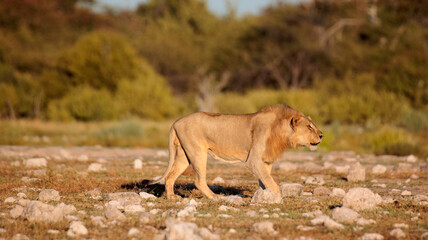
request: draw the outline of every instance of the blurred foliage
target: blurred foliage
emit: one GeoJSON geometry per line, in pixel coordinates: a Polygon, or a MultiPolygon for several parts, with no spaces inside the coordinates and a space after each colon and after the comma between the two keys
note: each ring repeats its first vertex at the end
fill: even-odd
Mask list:
{"type": "MultiPolygon", "coordinates": [[[[223,16],[214,15],[207,8],[206,2],[201,0],[150,0],[142,2],[135,11],[115,11],[93,12],[81,4],[95,4],[93,0],[0,0],[0,101],[0,119],[34,118],[39,119],[80,121],[119,120],[137,117],[152,119],[174,118],[197,110],[196,97],[200,92],[199,84],[205,80],[199,73],[204,70],[218,80],[225,73],[231,76],[227,85],[216,98],[216,108],[225,113],[246,113],[256,111],[264,106],[277,103],[286,103],[312,117],[317,123],[328,125],[342,124],[363,127],[372,133],[386,125],[415,133],[428,131],[428,2],[417,0],[399,1],[339,0],[306,2],[299,4],[277,3],[267,8],[260,15],[238,17],[232,8],[223,16]]],[[[386,147],[372,147],[377,152],[389,152],[406,146],[407,142],[388,143],[386,147]]],[[[389,133],[379,133],[379,139],[386,138],[389,133]]],[[[378,146],[382,140],[373,140],[371,145],[378,146]]]]}

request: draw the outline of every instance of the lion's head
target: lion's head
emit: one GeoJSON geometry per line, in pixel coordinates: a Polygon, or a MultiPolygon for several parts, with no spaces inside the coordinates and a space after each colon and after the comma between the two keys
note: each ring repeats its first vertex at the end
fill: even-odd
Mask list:
{"type": "Polygon", "coordinates": [[[310,150],[315,151],[318,145],[321,141],[323,134],[312,121],[310,117],[303,116],[293,116],[290,121],[290,126],[293,131],[290,136],[290,140],[296,147],[303,146],[309,147],[310,150]]]}

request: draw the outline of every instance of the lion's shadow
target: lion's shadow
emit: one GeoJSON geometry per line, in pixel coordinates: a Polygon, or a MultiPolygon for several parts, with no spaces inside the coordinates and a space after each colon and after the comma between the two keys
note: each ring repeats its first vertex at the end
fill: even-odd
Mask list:
{"type": "MultiPolygon", "coordinates": [[[[149,193],[154,195],[158,197],[162,196],[165,191],[165,187],[164,184],[160,184],[146,185],[144,181],[140,181],[138,182],[134,182],[122,184],[121,188],[129,190],[136,190],[149,193]]],[[[225,187],[218,185],[213,185],[208,187],[216,194],[229,195],[239,195],[243,197],[248,197],[243,193],[249,190],[245,189],[242,189],[234,187],[225,187]]],[[[176,183],[174,186],[174,190],[176,194],[182,197],[188,197],[189,193],[197,189],[195,185],[191,183],[176,183]]]]}

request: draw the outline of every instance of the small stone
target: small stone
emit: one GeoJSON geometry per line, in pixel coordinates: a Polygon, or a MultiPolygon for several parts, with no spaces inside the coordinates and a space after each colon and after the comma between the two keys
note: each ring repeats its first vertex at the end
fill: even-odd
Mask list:
{"type": "Polygon", "coordinates": [[[125,213],[132,214],[137,214],[143,212],[145,212],[145,208],[140,205],[133,204],[135,205],[129,205],[125,206],[125,213]]]}
{"type": "Polygon", "coordinates": [[[330,218],[328,217],[324,222],[324,226],[327,228],[331,230],[334,229],[344,229],[344,226],[341,224],[336,222],[330,218]]]}
{"type": "Polygon", "coordinates": [[[386,172],[387,168],[385,166],[381,165],[377,164],[379,165],[375,165],[372,169],[372,174],[377,175],[384,174],[386,172]]]}
{"type": "Polygon", "coordinates": [[[21,192],[17,194],[17,197],[21,199],[27,199],[27,195],[24,193],[21,192]]]}
{"type": "Polygon", "coordinates": [[[363,240],[383,240],[384,238],[381,234],[375,233],[366,233],[358,239],[363,240]]]}
{"type": "Polygon", "coordinates": [[[105,219],[104,217],[100,216],[91,216],[91,218],[92,224],[93,224],[100,227],[105,228],[108,226],[104,223],[105,219]]]}
{"type": "Polygon", "coordinates": [[[10,213],[10,217],[15,219],[16,218],[20,217],[24,209],[22,206],[18,205],[17,205],[12,209],[11,209],[9,213],[10,213]]]}
{"type": "Polygon", "coordinates": [[[280,186],[280,189],[282,197],[296,197],[300,195],[302,191],[303,187],[301,184],[295,183],[285,183],[280,186]]]}
{"type": "Polygon", "coordinates": [[[128,237],[136,237],[141,234],[140,230],[134,227],[132,228],[128,231],[128,237]]]}
{"type": "Polygon", "coordinates": [[[220,218],[232,218],[232,216],[227,214],[218,214],[217,216],[220,218]]]}
{"type": "Polygon", "coordinates": [[[412,174],[410,177],[410,178],[415,180],[420,178],[419,177],[419,176],[415,174],[412,174]]]}
{"type": "Polygon", "coordinates": [[[343,189],[339,188],[333,188],[331,194],[330,192],[330,197],[338,197],[342,198],[344,197],[346,193],[343,189]]]}
{"type": "Polygon", "coordinates": [[[142,199],[148,199],[155,200],[157,197],[155,195],[147,193],[148,192],[140,192],[139,195],[142,199]]]}
{"type": "Polygon", "coordinates": [[[19,167],[21,165],[20,161],[13,161],[11,164],[12,167],[19,167]]]}
{"type": "Polygon", "coordinates": [[[378,198],[370,189],[366,188],[352,188],[346,194],[343,199],[343,206],[351,208],[357,211],[364,210],[369,210],[373,209],[377,206],[378,202],[378,198]]]}
{"type": "Polygon", "coordinates": [[[391,236],[399,239],[404,238],[406,237],[406,233],[401,229],[399,228],[398,228],[391,230],[390,233],[391,236]]]}
{"type": "Polygon", "coordinates": [[[411,196],[412,195],[411,191],[405,190],[401,192],[401,196],[411,196]]]}
{"type": "Polygon", "coordinates": [[[67,232],[67,236],[72,237],[76,237],[89,234],[87,229],[83,224],[82,222],[78,221],[72,221],[67,232]]]}
{"type": "Polygon", "coordinates": [[[134,169],[135,169],[139,170],[143,168],[143,163],[141,159],[135,159],[133,165],[134,163],[134,169]]]}
{"type": "Polygon", "coordinates": [[[364,181],[365,179],[365,167],[364,167],[358,162],[357,162],[353,164],[349,170],[347,177],[347,179],[349,182],[353,182],[364,181]]]}
{"type": "Polygon", "coordinates": [[[50,229],[46,232],[53,235],[57,235],[60,234],[60,231],[55,229],[50,229]]]}
{"type": "Polygon", "coordinates": [[[406,157],[406,161],[411,163],[415,163],[419,160],[418,159],[417,157],[413,155],[410,155],[406,157]]]}
{"type": "Polygon", "coordinates": [[[317,175],[315,176],[309,176],[306,178],[304,183],[306,184],[323,185],[325,182],[322,176],[317,175]]]}
{"type": "Polygon", "coordinates": [[[275,169],[277,169],[283,172],[293,172],[297,170],[297,165],[289,162],[281,162],[275,165],[275,169]]]}
{"type": "Polygon", "coordinates": [[[106,171],[106,170],[101,163],[91,163],[88,168],[88,171],[93,172],[95,172],[106,171]]]}
{"type": "Polygon", "coordinates": [[[5,199],[4,202],[4,203],[9,204],[13,204],[17,202],[17,200],[13,197],[9,197],[5,199]]]}
{"type": "Polygon", "coordinates": [[[346,207],[339,207],[341,208],[337,208],[333,209],[332,214],[332,218],[337,221],[340,222],[350,224],[354,223],[354,222],[358,219],[359,215],[358,213],[351,209],[346,207]]]}
{"type": "Polygon", "coordinates": [[[47,160],[44,158],[31,158],[24,161],[24,163],[25,167],[30,168],[35,168],[46,167],[47,165],[47,160]]]}
{"type": "Polygon", "coordinates": [[[83,162],[87,162],[89,159],[90,158],[86,155],[80,155],[77,159],[78,161],[83,162]]]}
{"type": "Polygon", "coordinates": [[[105,217],[109,220],[115,220],[122,221],[126,220],[126,216],[114,206],[107,206],[104,212],[105,217]]]}
{"type": "Polygon", "coordinates": [[[150,222],[153,218],[154,217],[153,214],[147,212],[143,212],[139,214],[139,219],[140,223],[141,223],[145,224],[150,222]]]}
{"type": "Polygon", "coordinates": [[[350,167],[349,165],[344,165],[346,166],[337,166],[335,167],[336,173],[341,174],[339,175],[343,175],[348,174],[350,167]]]}
{"type": "Polygon", "coordinates": [[[412,164],[408,163],[398,163],[398,164],[395,169],[398,172],[408,172],[412,171],[412,164]]]}
{"type": "Polygon", "coordinates": [[[59,192],[53,189],[48,189],[44,190],[39,193],[38,200],[43,201],[41,202],[58,201],[60,200],[60,197],[59,192]]]}
{"type": "Polygon", "coordinates": [[[31,222],[57,222],[62,220],[64,215],[64,212],[62,207],[57,207],[38,201],[31,201],[24,207],[24,211],[22,213],[21,218],[26,219],[31,222]]]}
{"type": "Polygon", "coordinates": [[[316,211],[304,213],[302,213],[302,216],[312,218],[319,216],[323,214],[320,210],[316,210],[316,211]]]}
{"type": "Polygon", "coordinates": [[[303,231],[310,231],[314,230],[314,227],[299,225],[295,228],[298,230],[303,231]]]}
{"type": "Polygon", "coordinates": [[[214,184],[224,184],[225,183],[224,179],[220,177],[216,177],[212,182],[214,184]]]}
{"type": "Polygon", "coordinates": [[[230,195],[228,196],[223,196],[222,195],[221,200],[223,200],[229,203],[237,205],[243,205],[244,203],[244,199],[243,201],[242,197],[234,195],[230,195]]]}
{"type": "Polygon", "coordinates": [[[276,194],[270,189],[266,189],[264,190],[260,188],[254,193],[254,195],[251,201],[253,203],[266,203],[270,204],[281,203],[282,201],[281,195],[280,194],[276,194]]]}
{"type": "Polygon", "coordinates": [[[19,234],[15,234],[11,239],[12,240],[30,240],[30,238],[23,234],[17,233],[19,234]]]}
{"type": "Polygon", "coordinates": [[[101,200],[102,198],[102,192],[100,188],[96,188],[92,190],[86,192],[85,195],[88,196],[93,199],[97,200],[101,200]]]}
{"type": "Polygon", "coordinates": [[[252,210],[251,210],[247,212],[246,211],[246,216],[253,217],[258,217],[259,216],[257,212],[252,210]]]}
{"type": "Polygon", "coordinates": [[[264,222],[255,223],[253,224],[253,228],[256,232],[263,233],[275,234],[278,233],[274,230],[273,225],[273,223],[268,221],[262,221],[264,222]]]}
{"type": "Polygon", "coordinates": [[[420,238],[423,239],[428,239],[428,232],[424,232],[421,236],[420,238]]]}
{"type": "Polygon", "coordinates": [[[194,216],[193,215],[196,211],[196,207],[192,205],[190,206],[188,206],[182,210],[177,213],[177,217],[182,218],[190,216],[194,216]]]}
{"type": "Polygon", "coordinates": [[[375,220],[371,219],[367,220],[367,219],[360,217],[362,218],[358,218],[356,222],[358,226],[359,225],[363,226],[367,225],[374,224],[377,222],[375,220]]]}
{"type": "Polygon", "coordinates": [[[118,192],[114,193],[110,193],[106,194],[106,200],[115,200],[119,202],[120,204],[124,206],[130,204],[140,204],[142,199],[142,197],[138,194],[134,192],[118,192]]]}
{"type": "Polygon", "coordinates": [[[304,172],[318,172],[322,170],[322,166],[319,165],[315,163],[311,162],[304,162],[303,164],[299,166],[299,170],[300,169],[304,172]]]}
{"type": "Polygon", "coordinates": [[[316,196],[327,196],[331,194],[331,192],[327,187],[319,186],[321,187],[317,187],[313,190],[313,194],[316,196]]]}
{"type": "Polygon", "coordinates": [[[403,228],[407,229],[409,227],[408,224],[402,223],[396,223],[392,225],[394,226],[392,227],[397,228],[403,228]]]}

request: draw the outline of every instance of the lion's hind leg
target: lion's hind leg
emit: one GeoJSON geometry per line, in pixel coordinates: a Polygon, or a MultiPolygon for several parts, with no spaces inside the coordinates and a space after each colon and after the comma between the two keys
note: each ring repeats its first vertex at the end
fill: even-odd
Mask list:
{"type": "Polygon", "coordinates": [[[195,172],[195,184],[198,189],[207,197],[211,199],[216,197],[217,195],[213,193],[207,184],[206,177],[207,158],[207,154],[206,150],[200,150],[186,151],[186,153],[193,168],[195,172]]]}
{"type": "Polygon", "coordinates": [[[175,160],[173,165],[169,173],[166,175],[165,180],[165,187],[168,199],[176,198],[177,197],[174,193],[174,184],[176,180],[186,169],[189,165],[189,162],[181,146],[178,146],[176,153],[175,160]]]}

